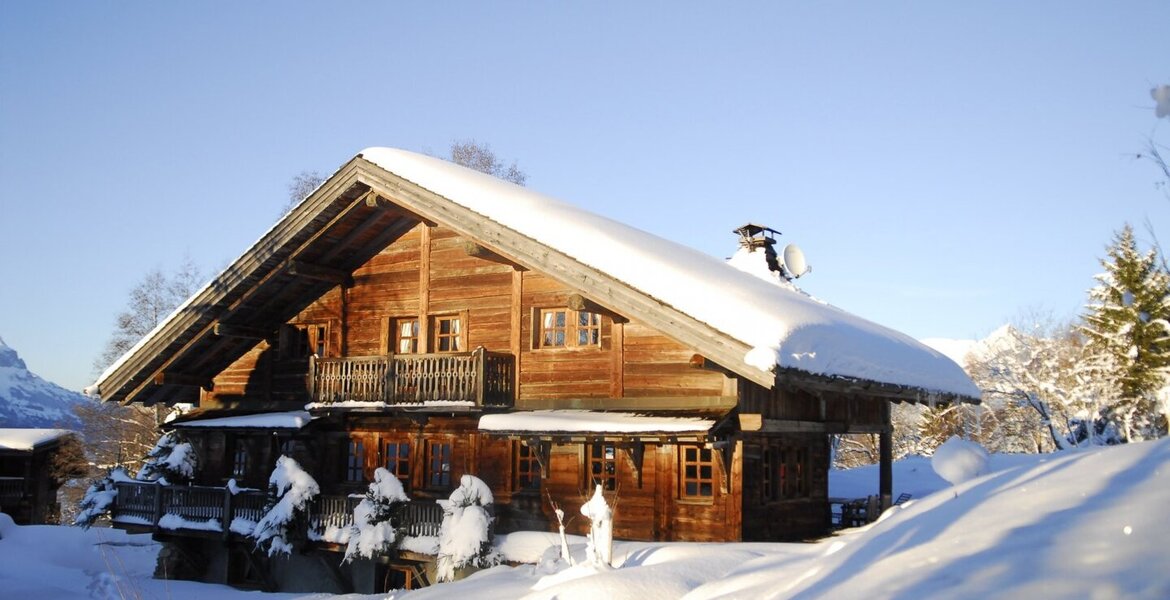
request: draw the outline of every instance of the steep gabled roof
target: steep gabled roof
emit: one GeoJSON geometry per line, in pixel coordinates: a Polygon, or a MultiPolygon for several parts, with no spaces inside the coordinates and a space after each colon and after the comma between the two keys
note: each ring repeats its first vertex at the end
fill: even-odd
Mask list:
{"type": "Polygon", "coordinates": [[[689,345],[704,357],[747,379],[771,388],[779,377],[817,385],[844,383],[897,399],[978,399],[979,391],[955,363],[909,337],[738,270],[713,257],[533,191],[436,158],[393,149],[371,147],[352,159],[221,274],[101,376],[95,386],[103,398],[124,401],[174,401],[182,399],[182,385],[204,383],[263,338],[420,221],[443,224],[513,262],[555,278],[598,304],[638,320],[689,345]]]}

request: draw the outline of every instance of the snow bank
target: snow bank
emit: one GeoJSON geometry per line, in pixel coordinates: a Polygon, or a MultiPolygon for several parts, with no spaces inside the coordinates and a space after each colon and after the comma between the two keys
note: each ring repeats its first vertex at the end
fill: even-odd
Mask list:
{"type": "Polygon", "coordinates": [[[952,436],[935,450],[931,463],[933,469],[941,477],[954,485],[958,485],[987,473],[987,469],[989,458],[987,451],[977,443],[952,436]]]}
{"type": "Polygon", "coordinates": [[[314,418],[306,411],[286,411],[288,412],[266,413],[196,420],[174,423],[175,428],[252,428],[275,429],[301,429],[314,418]]]}

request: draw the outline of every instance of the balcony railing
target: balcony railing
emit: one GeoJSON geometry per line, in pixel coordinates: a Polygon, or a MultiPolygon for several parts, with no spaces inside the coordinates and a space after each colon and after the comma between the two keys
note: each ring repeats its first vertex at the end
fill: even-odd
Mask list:
{"type": "Polygon", "coordinates": [[[326,404],[340,402],[377,402],[389,404],[422,404],[441,401],[471,402],[475,406],[509,406],[513,399],[514,362],[512,355],[485,351],[482,347],[468,353],[450,353],[374,356],[314,359],[311,365],[311,395],[314,402],[326,404]]]}
{"type": "MultiPolygon", "coordinates": [[[[264,516],[267,499],[266,492],[243,491],[233,494],[228,488],[201,486],[165,486],[149,482],[116,482],[117,491],[112,510],[112,520],[116,524],[157,529],[219,532],[226,538],[231,532],[242,533],[241,524],[255,524],[264,516]]],[[[310,538],[321,539],[328,532],[346,532],[353,523],[353,510],[363,497],[319,495],[315,498],[309,509],[310,538]]],[[[443,515],[441,507],[436,502],[418,500],[400,504],[393,518],[396,527],[406,536],[437,536],[443,515]]],[[[332,536],[325,541],[341,541],[332,536]]]]}

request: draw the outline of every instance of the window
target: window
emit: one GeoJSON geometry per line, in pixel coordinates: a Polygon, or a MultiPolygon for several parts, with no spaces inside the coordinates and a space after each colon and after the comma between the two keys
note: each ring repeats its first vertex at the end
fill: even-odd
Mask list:
{"type": "Polygon", "coordinates": [[[391,351],[400,354],[416,354],[420,352],[419,344],[420,336],[419,320],[415,318],[392,319],[393,339],[391,351]]]}
{"type": "Polygon", "coordinates": [[[539,490],[540,486],[541,471],[537,449],[517,440],[514,444],[513,458],[514,486],[514,491],[539,490]]]}
{"type": "Polygon", "coordinates": [[[616,448],[613,444],[595,443],[590,446],[590,457],[589,464],[590,468],[591,486],[601,485],[603,490],[611,491],[616,489],[616,448]]]}
{"type": "Polygon", "coordinates": [[[237,445],[233,459],[232,473],[232,477],[238,480],[244,479],[247,475],[248,457],[248,451],[241,443],[237,443],[237,445]]]}
{"type": "Polygon", "coordinates": [[[362,440],[350,440],[348,446],[345,481],[348,483],[365,483],[364,464],[364,446],[362,440]]]}
{"type": "Polygon", "coordinates": [[[461,352],[464,347],[462,336],[463,330],[461,316],[437,316],[432,318],[432,336],[433,344],[432,348],[434,352],[461,352]]]}
{"type": "Polygon", "coordinates": [[[770,446],[765,448],[761,465],[763,472],[761,481],[763,499],[768,500],[783,500],[809,497],[811,493],[810,480],[810,466],[809,449],[805,447],[770,446]]]}
{"type": "Polygon", "coordinates": [[[537,346],[541,348],[549,348],[573,346],[581,347],[600,346],[601,338],[601,315],[597,313],[557,308],[555,309],[539,309],[538,324],[537,346]]]}
{"type": "Polygon", "coordinates": [[[296,359],[310,356],[325,357],[330,356],[328,325],[324,323],[311,323],[285,326],[282,330],[280,342],[279,354],[282,359],[296,359]]]}
{"type": "Polygon", "coordinates": [[[712,449],[696,446],[682,446],[680,457],[680,494],[682,498],[700,499],[714,497],[714,470],[713,453],[712,449]]]}
{"type": "Polygon", "coordinates": [[[403,485],[406,490],[410,490],[410,442],[396,440],[384,442],[384,455],[385,467],[389,472],[397,477],[403,485]]]}
{"type": "Polygon", "coordinates": [[[429,488],[449,488],[451,484],[451,444],[446,442],[428,441],[428,448],[426,482],[429,488]]]}

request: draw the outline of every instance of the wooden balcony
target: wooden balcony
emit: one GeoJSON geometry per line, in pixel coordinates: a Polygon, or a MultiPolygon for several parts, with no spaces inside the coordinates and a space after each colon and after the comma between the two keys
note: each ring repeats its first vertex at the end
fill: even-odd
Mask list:
{"type": "Polygon", "coordinates": [[[422,405],[429,402],[470,402],[473,407],[510,406],[513,401],[514,361],[512,355],[485,351],[482,347],[472,352],[351,357],[314,359],[310,364],[311,382],[310,392],[313,402],[328,404],[340,402],[376,402],[388,404],[422,405]]]}
{"type": "MultiPolygon", "coordinates": [[[[193,533],[201,535],[218,535],[226,538],[234,534],[242,534],[248,524],[254,525],[265,513],[267,494],[259,491],[242,491],[233,495],[228,488],[207,486],[164,486],[150,482],[118,482],[111,517],[114,524],[125,529],[193,533]]],[[[315,498],[309,510],[310,539],[341,543],[331,532],[346,532],[353,523],[353,510],[363,497],[355,495],[343,496],[320,495],[315,498]]],[[[437,536],[443,515],[441,507],[433,501],[418,500],[400,504],[393,521],[403,536],[437,536]]]]}

